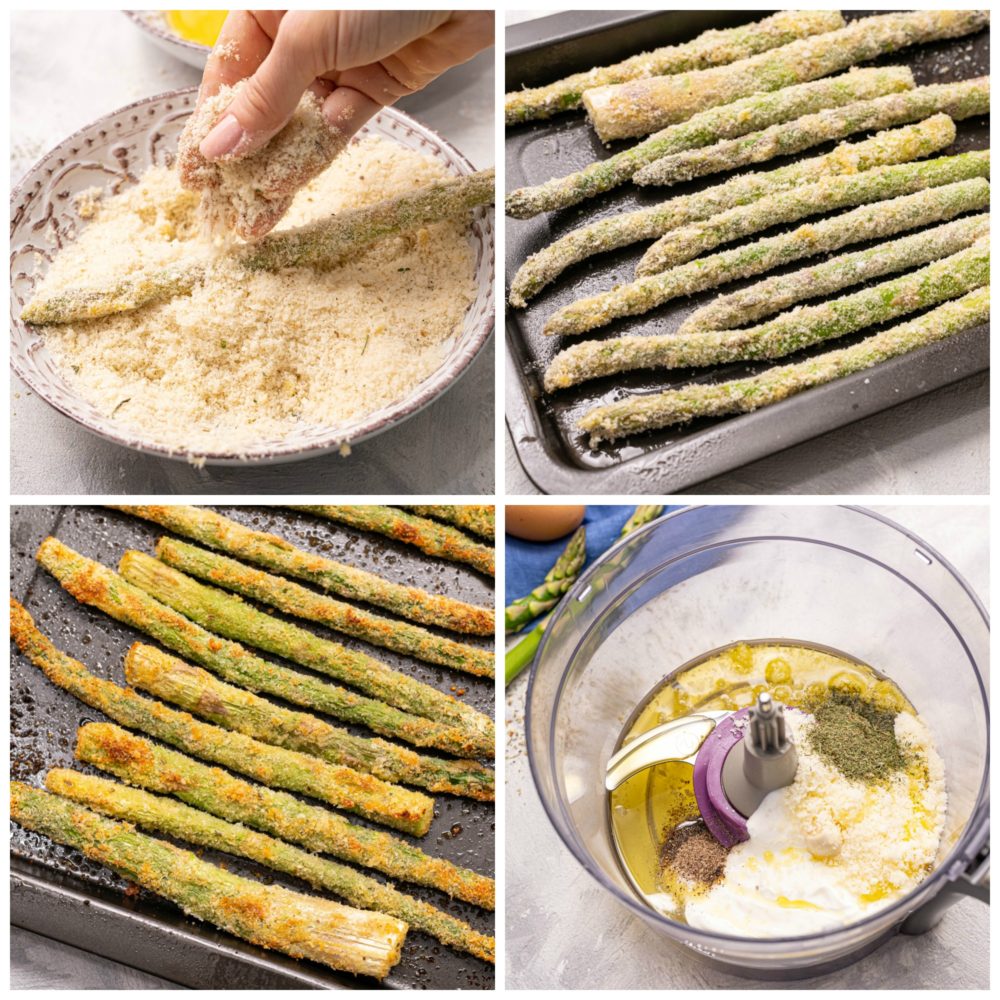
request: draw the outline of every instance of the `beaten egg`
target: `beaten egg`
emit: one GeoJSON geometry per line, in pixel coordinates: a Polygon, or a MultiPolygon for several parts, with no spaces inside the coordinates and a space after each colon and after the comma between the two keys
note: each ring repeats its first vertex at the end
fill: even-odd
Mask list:
{"type": "Polygon", "coordinates": [[[217,40],[228,11],[169,10],[164,12],[169,26],[174,33],[184,40],[212,48],[217,40]]]}

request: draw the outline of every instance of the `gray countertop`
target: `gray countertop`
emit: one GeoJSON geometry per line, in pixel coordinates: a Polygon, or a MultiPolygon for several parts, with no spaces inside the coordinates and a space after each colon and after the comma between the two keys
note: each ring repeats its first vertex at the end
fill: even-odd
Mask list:
{"type": "MultiPolygon", "coordinates": [[[[655,933],[646,923],[617,904],[575,860],[550,825],[531,781],[524,739],[524,703],[527,677],[521,676],[507,695],[505,780],[506,810],[506,986],[513,989],[724,989],[812,988],[817,989],[984,989],[989,987],[989,909],[983,904],[967,898],[951,908],[937,928],[920,937],[897,936],[862,961],[830,975],[793,983],[746,980],[710,969],[655,933]]],[[[917,533],[948,558],[988,606],[988,561],[989,511],[987,507],[899,507],[874,508],[917,533]]]]}
{"type": "MultiPolygon", "coordinates": [[[[355,446],[347,459],[337,454],[301,462],[269,466],[196,469],[185,462],[140,455],[100,439],[58,414],[13,376],[11,388],[11,491],[15,494],[207,494],[402,493],[469,494],[492,493],[494,486],[494,340],[490,340],[459,382],[436,403],[393,430],[355,446]]],[[[140,98],[199,83],[200,73],[156,48],[119,12],[20,12],[11,17],[11,107],[15,109],[11,143],[11,178],[16,182],[55,142],[106,113],[140,98]]],[[[481,168],[494,162],[494,52],[490,50],[439,78],[424,91],[400,101],[397,106],[445,136],[481,168]]]]}

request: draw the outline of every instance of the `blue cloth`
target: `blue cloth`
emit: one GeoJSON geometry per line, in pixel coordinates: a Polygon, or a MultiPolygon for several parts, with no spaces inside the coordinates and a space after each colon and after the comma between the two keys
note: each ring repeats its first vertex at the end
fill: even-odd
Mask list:
{"type": "MultiPolygon", "coordinates": [[[[540,584],[568,542],[569,536],[547,543],[526,541],[507,535],[505,539],[506,576],[505,603],[509,605],[514,600],[523,596],[540,584]]],[[[619,537],[622,527],[635,510],[635,506],[611,505],[587,505],[585,513],[587,566],[604,553],[619,537]]],[[[663,515],[679,508],[675,506],[664,506],[663,515]]]]}

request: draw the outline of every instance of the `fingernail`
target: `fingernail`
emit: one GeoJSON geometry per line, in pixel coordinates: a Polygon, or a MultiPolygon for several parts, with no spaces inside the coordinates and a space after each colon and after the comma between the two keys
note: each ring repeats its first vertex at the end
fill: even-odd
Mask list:
{"type": "Polygon", "coordinates": [[[234,115],[230,114],[223,118],[206,137],[199,146],[199,150],[206,159],[213,160],[234,152],[245,136],[245,132],[234,115]]]}

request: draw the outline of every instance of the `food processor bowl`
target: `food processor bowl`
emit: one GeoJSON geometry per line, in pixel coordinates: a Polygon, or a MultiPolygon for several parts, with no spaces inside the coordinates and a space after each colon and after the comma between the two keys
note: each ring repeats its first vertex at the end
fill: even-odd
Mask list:
{"type": "Polygon", "coordinates": [[[945,559],[915,535],[870,510],[828,506],[706,506],[686,509],[654,522],[619,542],[585,573],[559,605],[540,648],[527,693],[526,731],[531,770],[547,815],[574,856],[619,901],[667,937],[728,972],[756,978],[804,978],[854,962],[895,932],[923,933],[961,893],[988,898],[988,614],[969,586],[945,559]],[[946,767],[948,811],[935,870],[912,892],[856,924],[815,935],[790,938],[747,939],[701,931],[655,912],[638,898],[617,859],[609,827],[605,769],[624,725],[639,702],[671,672],[709,651],[740,641],[768,640],[829,647],[869,665],[896,682],[929,726],[946,767]]]}

